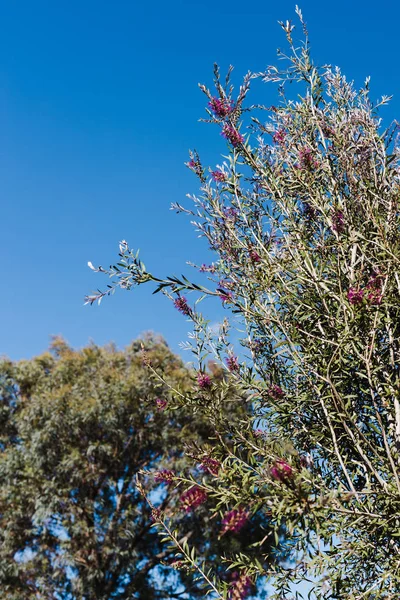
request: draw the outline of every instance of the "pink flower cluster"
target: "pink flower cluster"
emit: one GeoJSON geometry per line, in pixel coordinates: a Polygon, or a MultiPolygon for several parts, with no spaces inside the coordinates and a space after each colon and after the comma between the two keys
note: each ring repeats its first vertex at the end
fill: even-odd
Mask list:
{"type": "Polygon", "coordinates": [[[219,472],[220,466],[221,468],[221,463],[217,460],[209,456],[205,456],[202,460],[201,467],[204,471],[208,471],[211,475],[217,476],[219,472]]]}
{"type": "Polygon", "coordinates": [[[157,483],[171,483],[173,480],[175,476],[173,471],[166,469],[162,469],[164,470],[159,471],[154,474],[154,478],[157,483]]]}
{"type": "Polygon", "coordinates": [[[238,509],[234,509],[230,511],[225,514],[222,520],[221,535],[223,535],[229,531],[236,533],[244,527],[248,520],[248,513],[244,509],[240,508],[238,509]]]}
{"type": "Polygon", "coordinates": [[[318,167],[318,161],[315,160],[313,156],[313,152],[311,148],[307,147],[303,147],[299,152],[298,158],[299,158],[298,168],[308,170],[318,167]]]}
{"type": "Polygon", "coordinates": [[[284,397],[284,391],[278,385],[274,384],[269,388],[268,393],[269,397],[275,399],[273,400],[278,400],[284,397]]]}
{"type": "Polygon", "coordinates": [[[232,582],[230,586],[228,598],[230,600],[243,600],[247,597],[250,592],[252,583],[250,578],[245,574],[241,574],[234,572],[232,576],[232,582]]]}
{"type": "Polygon", "coordinates": [[[240,366],[238,360],[239,359],[235,356],[231,356],[226,359],[226,363],[229,371],[232,372],[237,372],[240,370],[240,366]]]}
{"type": "Polygon", "coordinates": [[[204,490],[197,486],[196,486],[184,492],[181,496],[180,500],[182,507],[188,512],[199,506],[207,500],[207,494],[204,490]]]}
{"type": "Polygon", "coordinates": [[[364,291],[362,289],[350,288],[347,294],[347,298],[350,303],[350,304],[355,305],[362,303],[364,295],[364,291]]]}
{"type": "Polygon", "coordinates": [[[223,304],[230,303],[232,302],[233,298],[233,294],[230,292],[220,292],[219,296],[223,304]]]}
{"type": "Polygon", "coordinates": [[[366,299],[369,303],[373,305],[377,305],[381,304],[382,300],[382,275],[379,273],[374,273],[369,280],[364,290],[351,287],[347,294],[347,298],[351,305],[358,305],[362,303],[363,299],[366,299]]]}
{"type": "Polygon", "coordinates": [[[199,373],[197,376],[197,383],[199,388],[202,389],[208,389],[211,385],[211,379],[209,375],[205,373],[199,373]]]}
{"type": "Polygon", "coordinates": [[[238,146],[244,142],[244,138],[237,129],[233,126],[227,123],[223,127],[221,135],[230,142],[233,147],[237,147],[238,146]]]}
{"type": "Polygon", "coordinates": [[[187,302],[187,300],[184,296],[180,296],[174,300],[174,305],[177,310],[183,314],[187,316],[190,316],[192,311],[187,302]]]}
{"type": "Polygon", "coordinates": [[[190,168],[196,175],[202,179],[204,175],[203,170],[203,168],[199,160],[197,160],[191,159],[187,164],[188,168],[190,168]]]}
{"type": "Polygon", "coordinates": [[[291,466],[283,460],[279,458],[275,463],[270,469],[270,473],[272,478],[278,481],[285,482],[292,478],[293,470],[291,466]]]}
{"type": "Polygon", "coordinates": [[[227,179],[227,178],[226,174],[221,171],[213,171],[212,170],[211,175],[214,181],[219,182],[221,183],[226,181],[227,179]]]}
{"type": "Polygon", "coordinates": [[[366,287],[368,291],[367,294],[367,299],[370,304],[377,305],[381,304],[382,298],[382,284],[383,286],[382,275],[379,273],[374,273],[368,282],[366,287]]]}
{"type": "Polygon", "coordinates": [[[250,250],[249,254],[250,260],[254,263],[258,263],[261,261],[261,257],[256,250],[252,249],[254,250],[250,250]]]}
{"type": "Polygon", "coordinates": [[[199,271],[202,272],[206,272],[215,273],[216,269],[215,265],[207,265],[204,263],[200,266],[199,271]]]}
{"type": "Polygon", "coordinates": [[[286,133],[284,129],[282,128],[278,128],[280,129],[276,130],[273,136],[273,140],[275,143],[282,144],[284,143],[286,137],[286,133]]]}
{"type": "Polygon", "coordinates": [[[158,398],[156,400],[156,405],[158,410],[161,411],[165,410],[168,404],[168,402],[166,399],[158,398]]]}
{"type": "Polygon", "coordinates": [[[209,107],[214,113],[218,118],[224,118],[228,116],[232,112],[233,108],[233,102],[225,98],[219,98],[213,97],[208,104],[209,107]]]}
{"type": "Polygon", "coordinates": [[[336,210],[333,215],[332,220],[332,229],[338,233],[340,233],[344,231],[345,225],[344,215],[342,211],[338,210],[336,210]]]}

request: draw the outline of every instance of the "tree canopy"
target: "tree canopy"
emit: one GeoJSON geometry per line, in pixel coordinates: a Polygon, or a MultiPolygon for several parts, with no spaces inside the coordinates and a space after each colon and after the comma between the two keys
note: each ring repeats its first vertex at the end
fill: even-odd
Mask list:
{"type": "MultiPolygon", "coordinates": [[[[37,599],[88,600],[135,598],[151,599],[204,597],[202,581],[195,582],[184,570],[176,570],[174,549],[162,539],[153,526],[159,512],[168,515],[181,540],[194,540],[201,553],[225,571],[220,557],[234,550],[239,551],[258,539],[268,524],[260,518],[250,527],[247,523],[220,537],[221,521],[212,520],[196,488],[184,489],[174,478],[176,472],[207,481],[215,476],[219,463],[212,455],[212,439],[216,432],[201,412],[194,415],[187,410],[170,411],[171,392],[184,394],[192,389],[195,381],[193,372],[174,355],[163,340],[148,337],[133,343],[123,352],[112,346],[102,348],[93,344],[79,351],[72,350],[63,339],[55,339],[49,352],[31,360],[13,363],[4,359],[0,364],[0,589],[7,600],[37,599]],[[146,365],[151,365],[158,373],[153,377],[146,365]],[[184,453],[184,447],[191,449],[190,457],[184,453]]],[[[232,422],[245,414],[246,404],[232,392],[224,409],[230,411],[232,422]]],[[[223,380],[222,370],[211,366],[210,381],[223,380]]]]}

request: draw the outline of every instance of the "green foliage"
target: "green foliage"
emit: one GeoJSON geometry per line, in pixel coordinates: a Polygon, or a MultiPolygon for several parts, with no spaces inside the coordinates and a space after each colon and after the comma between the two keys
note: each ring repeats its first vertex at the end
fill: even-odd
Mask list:
{"type": "MultiPolygon", "coordinates": [[[[200,178],[200,195],[191,197],[195,208],[173,207],[192,216],[196,226],[218,256],[215,264],[199,268],[208,274],[207,288],[180,277],[161,279],[150,275],[124,241],[118,266],[104,272],[115,279],[109,290],[153,281],[194,324],[193,348],[201,375],[209,351],[230,368],[230,382],[238,394],[252,401],[253,416],[245,415],[239,426],[233,426],[220,410],[225,382],[202,385],[199,394],[205,414],[220,414],[217,430],[232,441],[230,446],[219,445],[223,475],[209,484],[220,505],[244,505],[252,512],[267,511],[276,530],[284,524],[295,549],[296,564],[275,564],[267,571],[246,550],[236,561],[244,578],[269,575],[276,587],[276,598],[289,597],[289,584],[310,577],[317,580],[313,597],[353,600],[399,598],[400,426],[399,372],[400,356],[400,243],[400,150],[396,123],[383,130],[378,109],[388,101],[387,97],[374,104],[369,97],[369,81],[359,91],[336,69],[314,66],[310,54],[308,35],[300,10],[296,8],[305,40],[295,47],[291,22],[281,23],[288,42],[287,68],[269,67],[265,73],[248,73],[236,97],[228,75],[225,82],[215,67],[215,93],[200,85],[208,100],[208,121],[220,128],[229,145],[226,161],[214,170],[205,168],[196,152],[186,165],[200,178]],[[227,319],[216,336],[198,309],[200,298],[219,297],[242,332],[242,364],[236,368],[227,319]],[[251,82],[256,79],[279,84],[277,106],[246,105],[251,82]],[[192,309],[181,292],[202,293],[192,309]],[[297,84],[299,95],[293,96],[288,84],[297,84]],[[257,425],[265,434],[255,435],[257,425]]],[[[244,584],[229,589],[221,582],[218,597],[243,598],[249,593],[244,584]]],[[[192,394],[176,400],[181,406],[193,407],[192,394]]],[[[93,303],[105,294],[87,298],[93,303]]]]}
{"type": "MultiPolygon", "coordinates": [[[[175,549],[161,539],[154,522],[162,512],[180,532],[178,540],[195,542],[202,560],[206,557],[222,568],[220,556],[231,550],[239,551],[258,537],[247,529],[248,540],[239,535],[218,539],[218,530],[205,507],[196,513],[185,513],[180,505],[181,485],[177,479],[167,486],[154,480],[154,473],[164,469],[183,474],[188,478],[200,475],[207,486],[210,475],[198,469],[199,458],[210,451],[214,429],[201,413],[194,415],[186,410],[174,411],[164,407],[172,403],[172,394],[187,394],[193,389],[193,375],[162,341],[150,337],[136,342],[124,351],[92,345],[76,352],[61,339],[54,340],[50,352],[29,361],[0,363],[0,481],[0,597],[10,600],[57,598],[64,600],[95,600],[117,598],[144,598],[149,599],[203,597],[202,581],[195,582],[185,569],[178,570],[171,565],[175,558],[175,549]],[[191,449],[192,459],[183,453],[184,446],[191,449]],[[144,362],[158,373],[154,377],[144,362]]],[[[236,402],[231,414],[237,419],[243,413],[246,405],[236,402]]],[[[224,378],[220,370],[214,368],[214,381],[224,378]]]]}

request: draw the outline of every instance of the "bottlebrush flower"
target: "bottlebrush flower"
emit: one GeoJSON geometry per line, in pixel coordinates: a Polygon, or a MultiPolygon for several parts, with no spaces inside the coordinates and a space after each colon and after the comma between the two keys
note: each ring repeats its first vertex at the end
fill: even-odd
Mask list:
{"type": "Polygon", "coordinates": [[[209,108],[213,111],[216,116],[220,118],[224,118],[231,113],[233,109],[233,105],[232,101],[223,98],[219,98],[213,97],[208,104],[209,108]]]}
{"type": "Polygon", "coordinates": [[[252,250],[249,252],[249,256],[252,262],[254,263],[258,263],[261,261],[261,257],[256,250],[252,250]]]}
{"type": "Polygon", "coordinates": [[[208,389],[211,385],[211,379],[209,375],[205,373],[199,373],[197,376],[197,382],[200,389],[208,389]]]}
{"type": "Polygon", "coordinates": [[[159,471],[154,474],[154,478],[156,482],[161,483],[171,483],[173,480],[175,476],[173,471],[166,469],[162,469],[164,470],[159,471]]]}
{"type": "Polygon", "coordinates": [[[223,535],[229,531],[236,533],[242,529],[248,520],[248,513],[244,509],[240,508],[238,509],[234,509],[230,511],[225,514],[222,520],[221,535],[223,535]]]}
{"type": "Polygon", "coordinates": [[[200,266],[199,271],[202,272],[206,272],[215,273],[216,269],[215,265],[207,265],[204,263],[200,266]]]}
{"type": "Polygon", "coordinates": [[[269,397],[270,397],[276,400],[282,399],[284,395],[284,391],[278,385],[274,384],[269,388],[268,393],[269,397]]]}
{"type": "Polygon", "coordinates": [[[217,460],[212,458],[212,457],[207,456],[202,459],[201,467],[204,471],[208,471],[211,475],[217,476],[220,468],[221,467],[221,463],[217,460]]]}
{"type": "Polygon", "coordinates": [[[180,296],[174,300],[174,305],[177,310],[183,314],[187,316],[190,316],[192,311],[187,302],[187,300],[184,296],[180,296]]]}
{"type": "Polygon", "coordinates": [[[196,486],[184,492],[181,496],[180,500],[182,507],[188,512],[192,510],[203,503],[207,500],[207,494],[204,490],[197,486],[196,486]]]}
{"type": "Polygon", "coordinates": [[[300,149],[298,157],[299,159],[298,168],[305,169],[309,170],[318,167],[318,161],[315,160],[313,156],[313,152],[311,148],[305,147],[300,149]]]}
{"type": "Polygon", "coordinates": [[[293,474],[293,470],[291,466],[283,460],[279,458],[275,463],[270,469],[270,473],[273,479],[283,482],[289,480],[293,474]]]}
{"type": "Polygon", "coordinates": [[[219,182],[221,183],[226,181],[227,180],[227,176],[223,172],[219,171],[213,171],[212,170],[211,175],[214,181],[219,182]]]}
{"type": "Polygon", "coordinates": [[[233,126],[227,123],[226,123],[223,128],[221,134],[226,139],[230,142],[233,147],[237,147],[238,146],[244,142],[244,138],[237,129],[233,126]]]}
{"type": "Polygon", "coordinates": [[[285,130],[281,128],[280,128],[274,133],[273,138],[274,143],[283,144],[284,140],[285,140],[286,134],[285,130]]]}
{"type": "Polygon", "coordinates": [[[239,359],[235,356],[231,356],[226,359],[226,363],[229,371],[231,372],[235,372],[239,371],[240,367],[238,360],[239,359]]]}
{"type": "Polygon", "coordinates": [[[245,574],[240,575],[236,572],[234,572],[232,578],[233,582],[231,583],[228,598],[230,600],[244,600],[248,595],[251,589],[252,582],[250,578],[245,574]]]}
{"type": "Polygon", "coordinates": [[[162,411],[166,409],[168,402],[166,399],[157,398],[156,401],[156,405],[159,411],[162,411]]]}
{"type": "Polygon", "coordinates": [[[381,304],[382,298],[382,290],[383,276],[378,272],[373,274],[368,282],[366,287],[368,291],[367,299],[370,304],[377,305],[381,304]]]}
{"type": "Polygon", "coordinates": [[[153,522],[157,522],[161,520],[162,515],[161,510],[157,508],[153,508],[151,512],[151,519],[153,522]]]}
{"type": "Polygon", "coordinates": [[[361,289],[357,290],[356,288],[350,288],[347,294],[347,298],[351,305],[358,305],[362,303],[364,295],[364,291],[361,289]]]}
{"type": "Polygon", "coordinates": [[[332,219],[332,229],[338,233],[340,233],[344,231],[345,225],[344,215],[342,211],[338,210],[334,212],[332,219]]]}

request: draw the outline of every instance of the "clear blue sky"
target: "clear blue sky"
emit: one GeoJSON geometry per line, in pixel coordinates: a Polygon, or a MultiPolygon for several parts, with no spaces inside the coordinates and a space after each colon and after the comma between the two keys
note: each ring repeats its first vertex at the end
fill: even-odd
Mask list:
{"type": "MultiPolygon", "coordinates": [[[[146,329],[162,333],[175,351],[190,327],[162,295],[151,296],[149,288],[117,294],[99,307],[83,307],[83,296],[107,281],[87,268],[87,261],[108,265],[115,258],[120,238],[141,249],[147,267],[160,275],[190,273],[185,260],[203,262],[209,258],[204,241],[198,239],[188,220],[169,211],[171,201],[185,202],[185,193],[196,191],[197,181],[184,166],[188,148],[194,147],[214,162],[225,149],[224,142],[214,127],[199,123],[205,101],[196,83],[211,83],[214,60],[224,68],[233,63],[237,79],[248,70],[260,70],[275,61],[276,48],[285,42],[277,21],[294,17],[294,2],[285,0],[241,2],[189,1],[154,2],[87,0],[63,2],[22,0],[10,2],[0,2],[0,100],[1,140],[0,179],[1,205],[0,236],[1,276],[0,312],[2,319],[0,353],[15,359],[31,356],[47,349],[50,334],[63,334],[72,345],[80,347],[91,339],[100,344],[113,340],[121,347],[146,329]]],[[[394,93],[393,103],[384,113],[388,119],[400,114],[397,27],[400,16],[399,3],[341,0],[332,3],[304,0],[301,6],[308,23],[316,61],[340,65],[350,78],[361,84],[366,75],[371,75],[373,94],[394,93]]],[[[275,90],[274,86],[258,86],[255,101],[271,103],[275,90]]],[[[210,317],[218,319],[221,309],[214,311],[210,305],[210,317]]]]}

